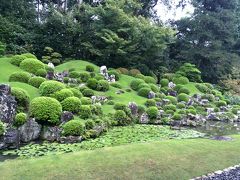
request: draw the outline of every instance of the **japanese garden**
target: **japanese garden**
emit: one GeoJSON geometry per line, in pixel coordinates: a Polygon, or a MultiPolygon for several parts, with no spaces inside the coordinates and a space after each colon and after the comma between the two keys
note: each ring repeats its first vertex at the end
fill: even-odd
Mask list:
{"type": "Polygon", "coordinates": [[[1,0],[0,9],[0,179],[12,180],[53,179],[79,179],[88,180],[122,179],[199,180],[240,180],[240,174],[240,1],[235,0],[81,0],[1,0]],[[186,13],[186,9],[192,12],[186,13]]]}

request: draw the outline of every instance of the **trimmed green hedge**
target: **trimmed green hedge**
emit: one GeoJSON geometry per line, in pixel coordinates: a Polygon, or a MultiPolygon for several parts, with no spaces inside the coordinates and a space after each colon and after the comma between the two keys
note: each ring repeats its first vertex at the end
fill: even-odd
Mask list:
{"type": "Polygon", "coordinates": [[[9,78],[9,81],[12,82],[19,82],[28,83],[29,79],[31,78],[31,74],[30,74],[26,72],[16,72],[12,74],[11,74],[9,78]]]}
{"type": "Polygon", "coordinates": [[[80,136],[84,134],[85,130],[85,125],[79,120],[71,120],[69,121],[63,125],[63,133],[61,133],[65,136],[80,136]]]}
{"type": "Polygon", "coordinates": [[[45,69],[45,65],[40,61],[36,59],[28,58],[24,60],[20,63],[20,68],[24,70],[33,74],[34,74],[40,69],[45,69]]]}
{"type": "Polygon", "coordinates": [[[39,91],[42,96],[49,96],[55,93],[56,92],[61,90],[65,88],[65,85],[62,83],[57,81],[51,80],[47,81],[46,81],[41,84],[39,88],[39,91]]]}

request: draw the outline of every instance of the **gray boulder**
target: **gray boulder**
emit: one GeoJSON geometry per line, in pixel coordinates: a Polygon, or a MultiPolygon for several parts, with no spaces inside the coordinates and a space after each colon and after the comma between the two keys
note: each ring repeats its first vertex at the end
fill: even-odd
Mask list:
{"type": "Polygon", "coordinates": [[[66,111],[64,111],[61,115],[61,122],[64,123],[65,123],[73,119],[74,119],[74,117],[73,113],[66,111]]]}
{"type": "Polygon", "coordinates": [[[145,113],[143,113],[140,117],[139,123],[140,122],[142,124],[147,124],[149,121],[148,115],[145,113]]]}
{"type": "Polygon", "coordinates": [[[18,130],[13,128],[9,128],[11,129],[7,129],[6,133],[0,138],[0,150],[5,149],[14,149],[19,148],[20,143],[20,139],[18,130]]]}
{"type": "Polygon", "coordinates": [[[35,119],[29,119],[26,123],[19,127],[20,137],[21,141],[24,142],[28,142],[38,139],[40,135],[41,129],[41,125],[36,122],[35,119]]]}
{"type": "Polygon", "coordinates": [[[42,131],[41,134],[41,139],[53,142],[54,141],[59,141],[61,133],[61,129],[57,126],[53,127],[44,126],[42,131]]]}
{"type": "Polygon", "coordinates": [[[59,141],[62,143],[67,143],[65,144],[72,143],[77,143],[82,142],[83,138],[82,136],[68,136],[66,137],[61,137],[59,141]]]}

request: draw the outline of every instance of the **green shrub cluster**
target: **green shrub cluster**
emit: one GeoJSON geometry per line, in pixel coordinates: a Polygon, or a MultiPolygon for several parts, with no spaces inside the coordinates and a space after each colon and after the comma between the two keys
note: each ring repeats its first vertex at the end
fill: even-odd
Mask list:
{"type": "Polygon", "coordinates": [[[62,107],[61,105],[56,99],[48,97],[38,97],[34,99],[33,99],[30,105],[30,110],[31,116],[35,117],[38,122],[43,124],[48,123],[53,124],[57,124],[60,122],[60,118],[62,111],[62,107]]]}
{"type": "Polygon", "coordinates": [[[167,87],[169,83],[169,80],[167,79],[163,79],[160,81],[160,85],[163,87],[167,87]]]}
{"type": "Polygon", "coordinates": [[[20,88],[13,87],[11,93],[13,97],[14,95],[16,102],[17,100],[17,109],[20,110],[27,110],[29,106],[30,101],[30,97],[28,93],[24,90],[20,88]]]}
{"type": "Polygon", "coordinates": [[[92,104],[92,102],[91,98],[85,97],[83,97],[80,99],[82,103],[82,105],[88,105],[92,104]]]}
{"type": "Polygon", "coordinates": [[[123,110],[124,111],[127,107],[125,104],[121,103],[117,102],[119,103],[115,103],[114,108],[116,110],[123,110]]]}
{"type": "Polygon", "coordinates": [[[173,104],[177,104],[177,100],[176,97],[172,96],[166,96],[165,98],[169,100],[171,100],[169,101],[173,104]]]}
{"type": "Polygon", "coordinates": [[[201,77],[201,71],[198,70],[194,64],[186,63],[179,68],[179,71],[176,72],[176,74],[179,74],[186,77],[192,82],[202,82],[201,77]]]}
{"type": "Polygon", "coordinates": [[[95,90],[97,89],[98,85],[98,80],[97,80],[94,78],[90,78],[87,82],[87,86],[92,89],[95,90]]]}
{"type": "Polygon", "coordinates": [[[122,74],[128,75],[129,74],[129,70],[125,68],[119,68],[116,70],[122,74]]]}
{"type": "Polygon", "coordinates": [[[211,93],[211,91],[206,85],[202,84],[196,84],[195,86],[200,92],[205,93],[211,93]]]}
{"type": "Polygon", "coordinates": [[[178,95],[177,98],[179,102],[184,101],[184,102],[188,102],[189,100],[189,96],[187,94],[183,93],[182,93],[178,95]]]}
{"type": "Polygon", "coordinates": [[[92,113],[91,109],[89,105],[82,105],[79,109],[79,117],[83,119],[87,119],[92,117],[92,113]]]}
{"type": "Polygon", "coordinates": [[[30,53],[25,53],[20,55],[27,57],[25,58],[31,58],[36,59],[38,58],[34,55],[30,53]]]}
{"type": "Polygon", "coordinates": [[[80,73],[76,71],[72,71],[69,73],[69,77],[72,78],[79,78],[80,77],[80,73]]]}
{"type": "Polygon", "coordinates": [[[176,84],[180,84],[184,85],[189,83],[189,81],[187,77],[180,76],[182,77],[177,77],[173,78],[173,82],[176,84]]]}
{"type": "Polygon", "coordinates": [[[90,105],[91,111],[93,115],[99,116],[103,114],[102,108],[101,105],[96,104],[94,105],[90,105]]]}
{"type": "Polygon", "coordinates": [[[84,89],[82,93],[85,97],[90,97],[94,95],[94,91],[91,89],[87,89],[89,88],[85,89],[84,89]]]}
{"type": "Polygon", "coordinates": [[[141,74],[141,72],[137,69],[132,69],[129,71],[129,75],[134,77],[139,74],[141,74]]]}
{"type": "Polygon", "coordinates": [[[156,106],[156,101],[153,99],[148,99],[145,103],[145,104],[147,107],[156,106]]]}
{"type": "Polygon", "coordinates": [[[54,99],[55,98],[60,102],[69,97],[73,97],[74,96],[73,92],[69,89],[63,89],[59,91],[58,91],[53,94],[54,99]]]}
{"type": "Polygon", "coordinates": [[[40,76],[44,78],[46,77],[47,73],[48,72],[44,69],[40,69],[36,71],[38,72],[35,73],[36,76],[40,76]]]}
{"type": "Polygon", "coordinates": [[[74,88],[69,88],[69,90],[71,90],[74,96],[78,98],[82,98],[84,96],[82,94],[78,89],[74,88]]]}
{"type": "Polygon", "coordinates": [[[164,111],[170,110],[175,111],[176,111],[176,106],[172,104],[168,104],[170,105],[165,105],[163,109],[164,109],[164,111]]]}
{"type": "Polygon", "coordinates": [[[144,97],[146,97],[147,99],[149,92],[152,90],[149,88],[142,88],[138,90],[138,95],[144,97]]]}
{"type": "Polygon", "coordinates": [[[42,77],[38,76],[34,77],[31,77],[28,82],[29,85],[30,83],[30,85],[35,87],[38,88],[39,88],[41,84],[45,81],[46,81],[46,79],[42,77]]]}
{"type": "Polygon", "coordinates": [[[47,81],[45,81],[40,85],[39,89],[40,95],[45,96],[50,96],[50,95],[55,93],[56,92],[61,90],[65,88],[65,85],[62,83],[57,81],[51,80],[47,81]]]}
{"type": "Polygon", "coordinates": [[[89,119],[85,121],[85,126],[87,130],[93,129],[95,125],[95,122],[93,120],[89,119]]]}
{"type": "Polygon", "coordinates": [[[85,127],[83,123],[79,120],[71,120],[69,121],[63,125],[63,135],[66,136],[81,136],[83,135],[85,131],[85,127]]]}
{"type": "Polygon", "coordinates": [[[109,76],[111,75],[115,75],[115,79],[117,82],[120,78],[120,75],[116,70],[112,70],[108,72],[109,76]]]}
{"type": "Polygon", "coordinates": [[[9,81],[12,82],[19,82],[28,83],[28,82],[31,77],[31,75],[29,73],[25,72],[16,72],[12,74],[11,74],[9,78],[9,81]]]}
{"type": "Polygon", "coordinates": [[[144,79],[145,82],[148,83],[156,84],[157,81],[155,81],[157,80],[150,76],[145,76],[144,79]]]}
{"type": "Polygon", "coordinates": [[[114,115],[114,120],[116,120],[117,121],[119,125],[125,125],[128,117],[127,116],[125,112],[126,111],[121,110],[117,110],[114,115]]]}
{"type": "Polygon", "coordinates": [[[157,85],[153,84],[149,84],[150,87],[152,91],[156,93],[159,92],[160,89],[157,85]]]}
{"type": "Polygon", "coordinates": [[[181,120],[182,119],[182,115],[178,113],[174,113],[174,115],[172,117],[173,120],[181,120]]]}
{"type": "Polygon", "coordinates": [[[183,88],[179,89],[178,93],[181,94],[179,93],[184,93],[189,95],[190,94],[190,90],[188,88],[182,87],[183,88]]]}
{"type": "Polygon", "coordinates": [[[79,76],[82,82],[87,82],[89,78],[90,79],[91,78],[90,74],[86,72],[83,72],[79,73],[79,76]]]}
{"type": "Polygon", "coordinates": [[[143,80],[141,79],[135,79],[131,81],[130,86],[132,89],[136,91],[137,89],[138,91],[138,86],[146,81],[143,80]]]}
{"type": "Polygon", "coordinates": [[[95,69],[93,65],[87,65],[86,67],[86,71],[90,72],[94,72],[95,69]]]}
{"type": "Polygon", "coordinates": [[[109,90],[110,86],[109,88],[109,84],[108,81],[104,80],[99,80],[97,87],[97,90],[100,91],[104,91],[104,92],[109,90]]]}
{"type": "Polygon", "coordinates": [[[45,67],[45,65],[40,61],[36,59],[28,58],[26,59],[24,59],[20,64],[20,68],[24,70],[33,74],[34,74],[40,69],[44,69],[45,67]]]}
{"type": "Polygon", "coordinates": [[[17,128],[18,127],[24,124],[27,120],[27,115],[24,113],[18,113],[15,117],[14,124],[17,128]]]}
{"type": "Polygon", "coordinates": [[[81,106],[81,100],[79,98],[75,97],[69,97],[65,99],[61,102],[61,103],[63,110],[64,111],[68,111],[74,113],[80,112],[79,111],[79,110],[81,106]]]}
{"type": "Polygon", "coordinates": [[[147,114],[150,120],[154,120],[157,119],[158,115],[158,111],[157,107],[149,107],[146,111],[147,114]]]}
{"type": "Polygon", "coordinates": [[[227,105],[226,101],[221,100],[219,101],[218,101],[215,103],[217,107],[226,106],[227,105]]]}
{"type": "Polygon", "coordinates": [[[109,84],[113,87],[120,89],[122,88],[122,85],[116,82],[114,83],[109,84]]]}
{"type": "Polygon", "coordinates": [[[16,55],[12,57],[11,56],[10,63],[16,66],[19,66],[21,62],[25,59],[26,59],[26,56],[22,55],[16,55]]]}
{"type": "Polygon", "coordinates": [[[5,127],[4,123],[0,120],[0,136],[4,134],[6,130],[5,127]]]}

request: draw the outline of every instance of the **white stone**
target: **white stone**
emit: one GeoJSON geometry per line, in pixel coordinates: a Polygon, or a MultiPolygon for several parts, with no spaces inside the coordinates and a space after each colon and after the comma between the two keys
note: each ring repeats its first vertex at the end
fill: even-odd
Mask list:
{"type": "Polygon", "coordinates": [[[48,67],[49,67],[53,69],[55,68],[54,64],[50,62],[48,63],[48,67]]]}

